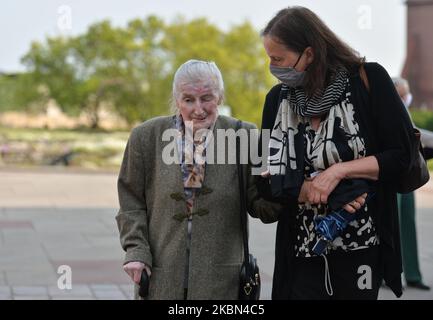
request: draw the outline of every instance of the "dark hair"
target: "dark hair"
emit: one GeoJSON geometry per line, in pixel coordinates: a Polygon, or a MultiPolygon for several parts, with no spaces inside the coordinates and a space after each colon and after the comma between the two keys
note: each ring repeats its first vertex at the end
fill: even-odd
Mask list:
{"type": "Polygon", "coordinates": [[[345,67],[350,73],[358,69],[365,61],[365,57],[360,57],[359,53],[342,41],[338,37],[317,15],[307,8],[296,6],[294,7],[289,7],[278,12],[276,16],[270,21],[262,32],[262,36],[270,36],[276,41],[284,45],[290,50],[301,53],[308,47],[311,47],[314,53],[314,60],[308,67],[305,80],[305,90],[308,96],[311,96],[318,91],[323,89],[326,85],[331,80],[337,69],[345,67]]]}

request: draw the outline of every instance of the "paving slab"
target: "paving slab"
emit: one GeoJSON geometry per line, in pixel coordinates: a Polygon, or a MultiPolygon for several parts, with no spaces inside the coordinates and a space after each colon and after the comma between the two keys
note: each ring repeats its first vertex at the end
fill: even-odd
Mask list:
{"type": "MultiPolygon", "coordinates": [[[[5,299],[86,299],[133,299],[133,284],[122,268],[124,254],[120,247],[115,219],[118,208],[117,192],[116,187],[117,173],[105,173],[85,172],[74,170],[18,170],[4,169],[0,168],[0,261],[0,300],[5,299]],[[60,290],[57,286],[58,277],[57,268],[61,265],[70,265],[72,272],[72,290],[60,290]]],[[[421,270],[426,284],[433,286],[433,180],[416,192],[418,239],[421,270]]],[[[262,277],[262,299],[271,299],[276,224],[266,225],[255,219],[250,219],[250,251],[257,257],[262,277]]],[[[424,291],[406,288],[401,299],[406,300],[417,299],[433,300],[433,291],[424,291]]],[[[396,299],[389,289],[381,287],[379,299],[396,299]]]]}

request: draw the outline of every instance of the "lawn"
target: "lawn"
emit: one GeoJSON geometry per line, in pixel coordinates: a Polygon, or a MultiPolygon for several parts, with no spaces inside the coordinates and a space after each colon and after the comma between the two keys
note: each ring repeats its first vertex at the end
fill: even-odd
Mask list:
{"type": "Polygon", "coordinates": [[[59,130],[37,129],[7,128],[0,126],[0,165],[27,166],[68,165],[66,166],[96,169],[117,169],[120,165],[129,134],[129,132],[121,131],[112,132],[104,131],[80,130],[59,130]]]}
{"type": "MultiPolygon", "coordinates": [[[[59,130],[37,129],[7,128],[0,126],[0,165],[27,166],[67,165],[73,167],[79,167],[91,169],[118,169],[121,163],[129,132],[123,131],[96,131],[87,129],[83,130],[59,130]]],[[[429,171],[433,171],[433,159],[428,162],[429,171]]]]}

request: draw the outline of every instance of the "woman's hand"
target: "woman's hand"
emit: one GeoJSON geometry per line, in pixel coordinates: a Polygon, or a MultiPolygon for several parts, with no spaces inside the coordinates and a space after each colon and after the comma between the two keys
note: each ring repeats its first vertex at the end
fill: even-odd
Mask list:
{"type": "Polygon", "coordinates": [[[148,266],[141,262],[137,262],[133,261],[135,262],[130,262],[124,265],[123,268],[124,270],[131,278],[136,284],[139,284],[141,279],[141,275],[143,271],[143,269],[147,273],[150,278],[151,273],[150,269],[148,266]]]}
{"type": "Polygon", "coordinates": [[[310,204],[326,204],[328,200],[329,195],[335,188],[341,180],[345,178],[345,172],[343,171],[343,167],[338,164],[335,164],[327,169],[321,172],[311,180],[311,184],[308,189],[307,199],[310,204]]]}
{"type": "Polygon", "coordinates": [[[313,180],[304,180],[298,198],[298,203],[304,203],[309,202],[309,198],[308,197],[312,181],[313,180]]]}
{"type": "MultiPolygon", "coordinates": [[[[344,206],[343,205],[343,209],[344,209],[350,213],[354,213],[357,211],[365,204],[365,200],[367,196],[367,193],[363,194],[344,206]]],[[[301,190],[298,199],[298,203],[304,203],[308,202],[311,203],[308,199],[309,192],[312,184],[313,180],[305,180],[301,188],[301,190]]]]}
{"type": "Polygon", "coordinates": [[[344,206],[343,207],[344,209],[350,213],[354,213],[358,210],[365,204],[365,200],[367,196],[367,193],[364,193],[364,194],[360,196],[353,201],[352,201],[344,206]]]}
{"type": "Polygon", "coordinates": [[[270,176],[270,172],[271,171],[267,170],[263,172],[262,171],[261,176],[263,178],[269,178],[270,176]]]}

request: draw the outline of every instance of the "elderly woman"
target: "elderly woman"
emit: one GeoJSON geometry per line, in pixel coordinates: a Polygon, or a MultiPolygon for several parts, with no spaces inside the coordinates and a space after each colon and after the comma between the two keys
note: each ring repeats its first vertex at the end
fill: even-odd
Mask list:
{"type": "MultiPolygon", "coordinates": [[[[141,273],[146,272],[150,277],[148,299],[238,299],[240,265],[243,259],[243,246],[240,213],[240,194],[236,164],[216,164],[208,159],[206,154],[212,137],[215,145],[219,145],[216,130],[236,129],[237,119],[218,115],[218,106],[223,101],[224,88],[222,76],[215,63],[191,60],[182,65],[175,74],[173,85],[173,100],[177,109],[176,115],[155,118],[144,122],[132,131],[125,152],[118,180],[120,208],[117,218],[122,248],[126,251],[124,269],[136,284],[140,282],[141,273]],[[166,160],[164,151],[170,143],[174,144],[176,156],[179,160],[177,164],[166,160]],[[190,129],[194,135],[193,156],[185,147],[190,129]],[[168,142],[162,137],[169,129],[177,131],[175,141],[168,142]],[[195,161],[197,157],[206,161],[195,161]]],[[[276,213],[277,206],[258,198],[248,165],[243,165],[243,174],[247,179],[245,188],[249,213],[263,219],[276,213]]],[[[248,130],[256,127],[244,122],[241,127],[248,130]]]]}

